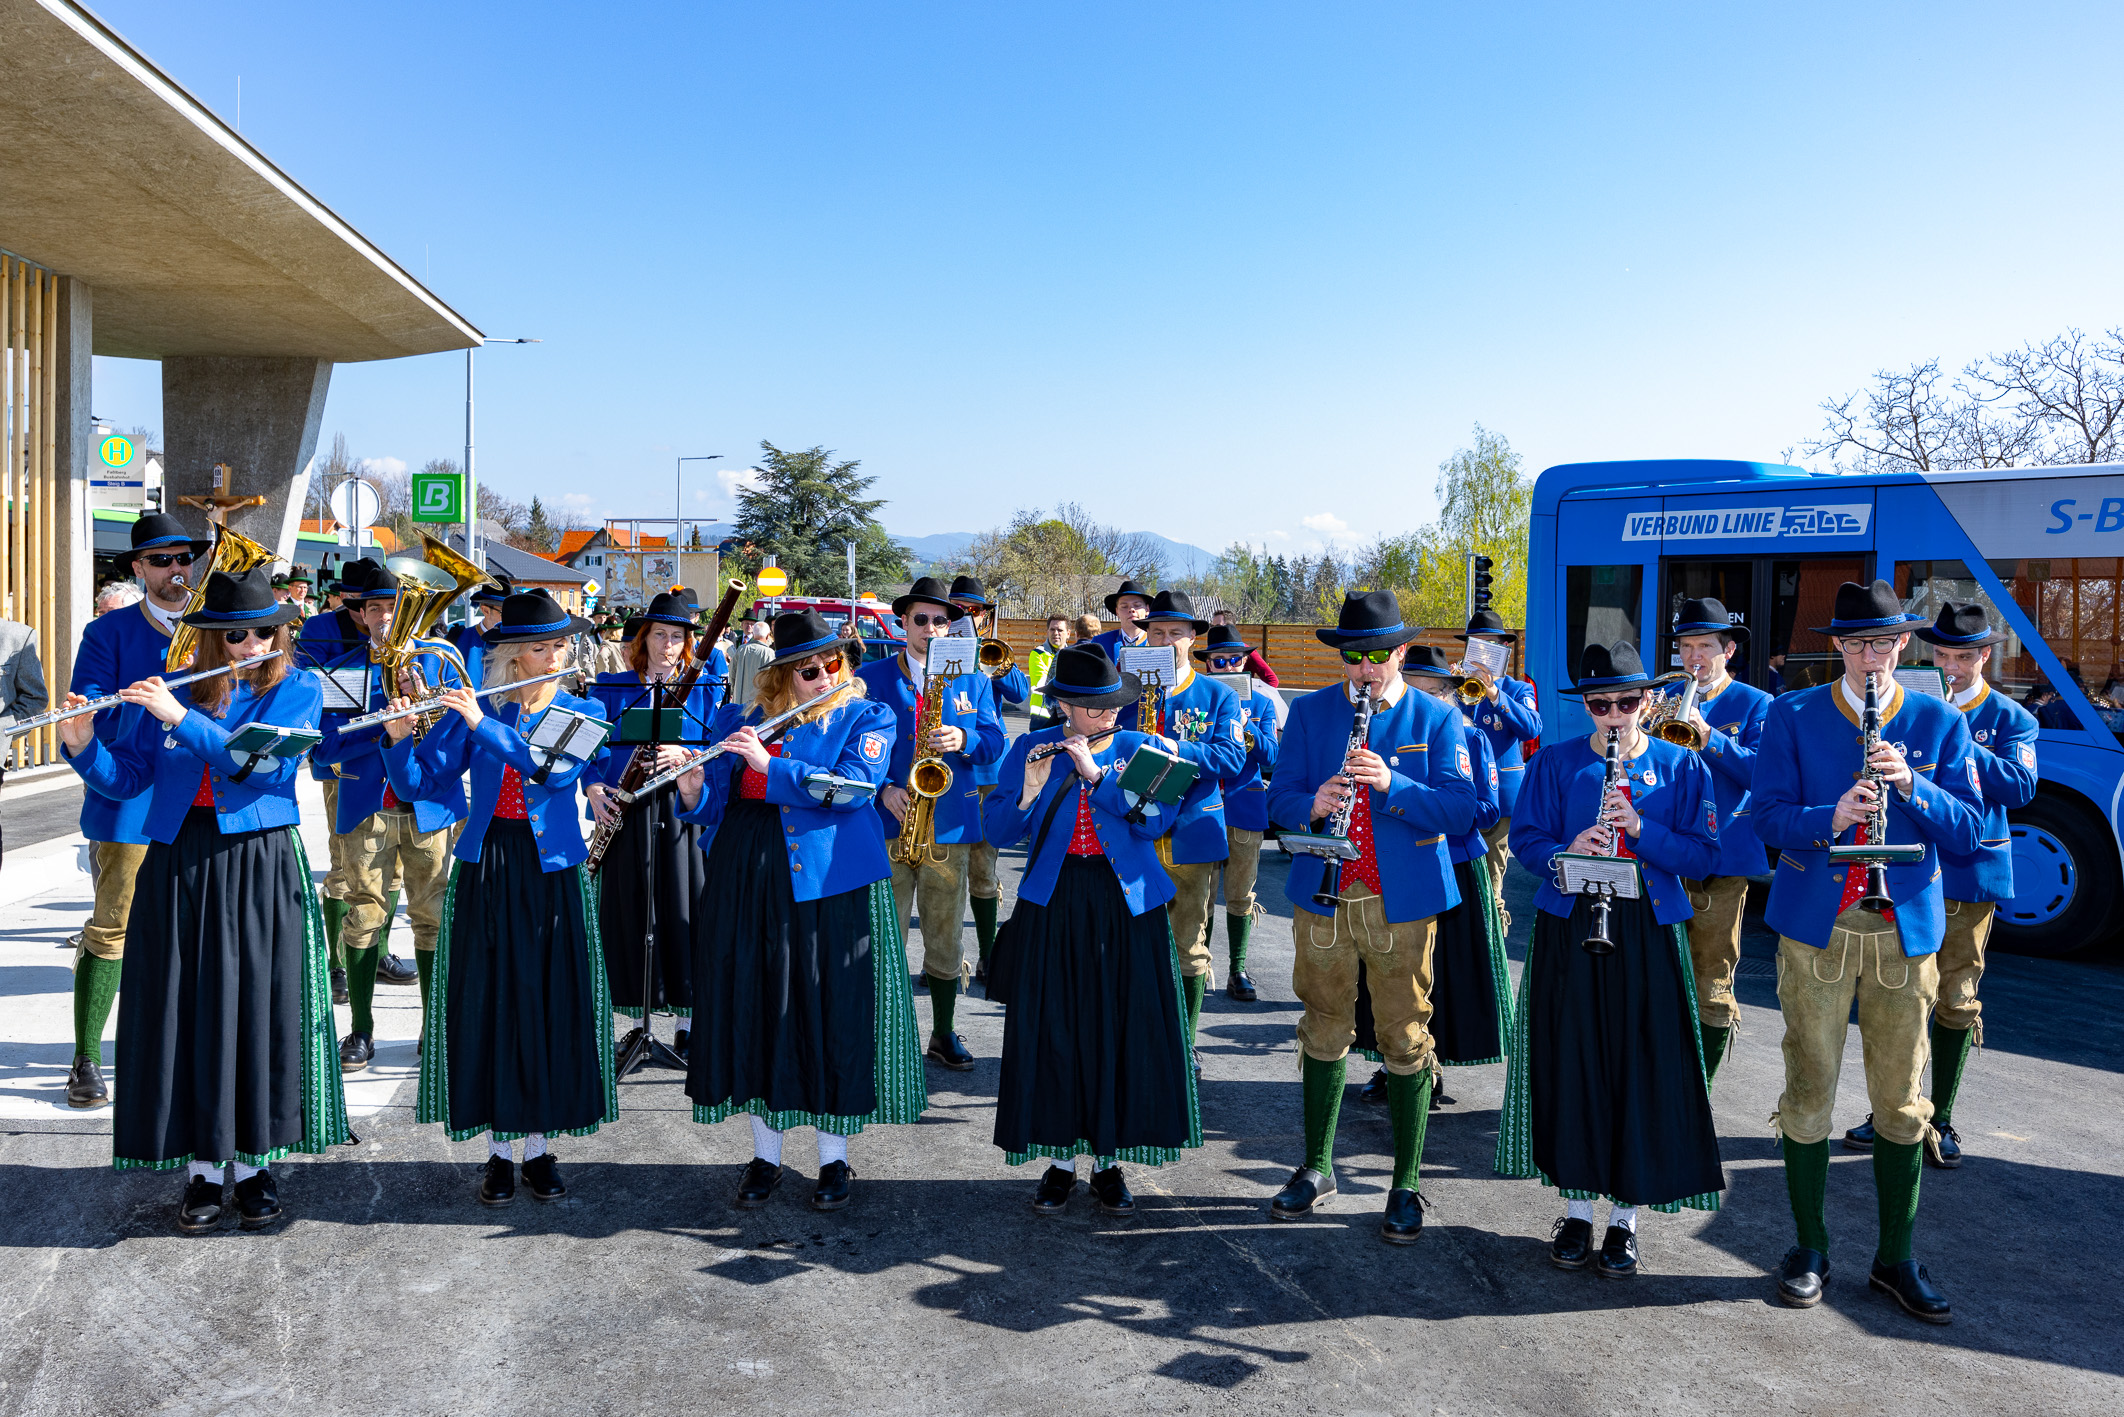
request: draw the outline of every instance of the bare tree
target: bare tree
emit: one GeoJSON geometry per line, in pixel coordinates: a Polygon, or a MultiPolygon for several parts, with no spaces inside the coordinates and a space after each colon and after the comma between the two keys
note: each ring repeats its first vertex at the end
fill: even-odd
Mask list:
{"type": "Polygon", "coordinates": [[[2014,415],[2029,429],[2049,436],[2035,455],[2052,464],[2109,462],[2117,459],[2124,436],[2124,331],[2114,328],[2092,341],[2078,329],[1971,365],[1964,377],[1990,391],[1990,398],[2010,402],[2014,415]]]}

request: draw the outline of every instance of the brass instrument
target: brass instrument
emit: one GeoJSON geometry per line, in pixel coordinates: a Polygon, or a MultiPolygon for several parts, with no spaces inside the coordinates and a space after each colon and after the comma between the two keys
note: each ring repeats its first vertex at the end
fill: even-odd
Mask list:
{"type": "MultiPolygon", "coordinates": [[[[1342,773],[1346,776],[1356,753],[1367,748],[1371,720],[1374,710],[1371,685],[1359,683],[1355,690],[1353,725],[1346,746],[1342,773]]],[[[1344,860],[1338,857],[1324,871],[1322,886],[1314,895],[1315,904],[1332,913],[1341,903],[1341,879],[1344,860]]],[[[1358,792],[1369,790],[1350,781],[1348,794],[1328,820],[1326,834],[1347,839],[1358,792]]]]}
{"type": "Polygon", "coordinates": [[[1682,670],[1660,675],[1648,687],[1648,692],[1660,691],[1661,686],[1681,681],[1685,685],[1679,695],[1660,693],[1652,712],[1645,722],[1645,731],[1652,737],[1694,751],[1701,751],[1706,744],[1705,734],[1688,720],[1698,703],[1698,682],[1693,672],[1682,670]]]}
{"type": "MultiPolygon", "coordinates": [[[[1608,857],[1618,856],[1618,827],[1610,814],[1607,798],[1622,782],[1622,767],[1619,755],[1619,729],[1610,727],[1607,734],[1601,808],[1596,824],[1607,829],[1606,841],[1593,854],[1608,857]]],[[[1613,955],[1616,947],[1609,935],[1612,907],[1610,893],[1604,890],[1593,894],[1589,934],[1580,944],[1587,953],[1597,956],[1613,955]]]]}
{"type": "MultiPolygon", "coordinates": [[[[461,655],[452,645],[416,643],[428,637],[450,604],[476,586],[497,584],[471,561],[455,553],[434,538],[423,534],[428,560],[403,555],[386,558],[385,567],[395,578],[399,588],[391,622],[382,646],[371,649],[371,661],[381,666],[385,696],[424,699],[442,679],[422,674],[416,662],[423,658],[435,659],[452,669],[461,685],[470,677],[461,655]]],[[[415,722],[414,737],[422,736],[446,712],[439,708],[422,713],[415,722]]]]}
{"type": "Polygon", "coordinates": [[[977,661],[981,670],[992,678],[1008,672],[1016,666],[1015,652],[1007,642],[999,638],[981,638],[977,661]]]}
{"type": "MultiPolygon", "coordinates": [[[[1487,697],[1487,688],[1480,680],[1471,676],[1464,678],[1456,690],[1461,703],[1472,706],[1481,702],[1487,697]]],[[[1465,673],[1466,667],[1464,661],[1459,671],[1465,673]]]]}
{"type": "MultiPolygon", "coordinates": [[[[906,789],[910,799],[899,832],[888,853],[893,863],[915,869],[944,862],[945,855],[935,842],[934,805],[951,787],[954,775],[942,756],[931,753],[916,758],[911,765],[906,789]]],[[[926,656],[921,711],[915,730],[916,752],[926,752],[932,735],[942,727],[944,678],[928,673],[926,656]]]]}
{"type": "Polygon", "coordinates": [[[197,648],[197,629],[182,622],[182,617],[199,611],[203,606],[207,579],[216,571],[235,576],[260,566],[270,565],[276,558],[272,552],[258,543],[225,527],[217,527],[218,535],[204,565],[194,564],[195,577],[178,576],[177,583],[187,587],[188,597],[172,630],[165,654],[165,669],[180,669],[191,663],[197,648]]]}

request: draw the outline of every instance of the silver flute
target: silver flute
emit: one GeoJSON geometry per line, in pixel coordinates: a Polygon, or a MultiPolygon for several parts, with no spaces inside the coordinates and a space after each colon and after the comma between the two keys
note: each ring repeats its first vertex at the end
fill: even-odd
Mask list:
{"type": "MultiPolygon", "coordinates": [[[[444,696],[438,694],[412,702],[401,708],[380,710],[350,720],[340,727],[341,733],[349,733],[398,719],[441,709],[446,707],[444,696]]],[[[474,691],[474,698],[482,698],[548,682],[575,674],[579,671],[573,666],[547,674],[474,691]]]]}
{"type": "MultiPolygon", "coordinates": [[[[121,695],[115,693],[97,698],[71,708],[52,710],[9,724],[4,731],[9,739],[46,726],[97,712],[123,702],[121,695]]],[[[280,657],[283,652],[277,650],[240,662],[233,662],[208,670],[163,680],[164,687],[173,688],[200,681],[280,657]]]]}
{"type": "MultiPolygon", "coordinates": [[[[717,744],[690,755],[679,764],[647,780],[631,792],[615,788],[611,794],[627,806],[646,798],[730,750],[723,744],[717,744]]],[[[772,731],[803,713],[820,705],[824,700],[853,686],[856,681],[850,680],[822,693],[810,701],[795,706],[757,725],[750,725],[764,744],[774,742],[780,735],[769,736],[772,731]]]]}

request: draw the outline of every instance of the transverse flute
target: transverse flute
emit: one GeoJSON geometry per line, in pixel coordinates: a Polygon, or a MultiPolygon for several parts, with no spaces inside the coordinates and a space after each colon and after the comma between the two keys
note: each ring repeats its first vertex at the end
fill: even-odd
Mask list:
{"type": "MultiPolygon", "coordinates": [[[[5,732],[8,739],[56,723],[94,713],[122,702],[121,695],[115,693],[99,697],[76,707],[48,711],[8,725],[5,732]]],[[[174,688],[203,680],[279,657],[284,652],[276,650],[244,661],[228,663],[213,669],[163,680],[164,688],[174,688]]]]}

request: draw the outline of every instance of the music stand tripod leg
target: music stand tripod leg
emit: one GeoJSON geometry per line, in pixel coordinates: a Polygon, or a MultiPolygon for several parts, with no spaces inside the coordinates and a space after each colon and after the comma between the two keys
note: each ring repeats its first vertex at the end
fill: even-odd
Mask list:
{"type": "MultiPolygon", "coordinates": [[[[620,1080],[647,1066],[684,1072],[688,1065],[653,1032],[653,1009],[656,957],[661,813],[666,796],[661,793],[641,805],[643,815],[635,824],[646,833],[647,843],[641,983],[641,1024],[628,1034],[614,1073],[620,1080]]],[[[658,680],[653,688],[649,747],[653,750],[662,746],[661,735],[664,683],[658,680]]]]}

